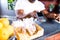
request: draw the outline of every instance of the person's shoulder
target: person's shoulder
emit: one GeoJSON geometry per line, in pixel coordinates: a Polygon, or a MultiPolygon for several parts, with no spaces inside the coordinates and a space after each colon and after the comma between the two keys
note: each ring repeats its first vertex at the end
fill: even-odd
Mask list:
{"type": "Polygon", "coordinates": [[[27,0],[17,0],[17,3],[23,3],[27,2],[27,0]]]}
{"type": "Polygon", "coordinates": [[[38,3],[43,4],[41,1],[37,1],[38,3]]]}
{"type": "Polygon", "coordinates": [[[17,2],[24,2],[24,0],[17,0],[17,2]]]}
{"type": "Polygon", "coordinates": [[[43,5],[44,5],[43,2],[39,1],[37,1],[38,4],[43,5]]]}
{"type": "Polygon", "coordinates": [[[23,0],[17,0],[17,2],[21,2],[23,0]]]}

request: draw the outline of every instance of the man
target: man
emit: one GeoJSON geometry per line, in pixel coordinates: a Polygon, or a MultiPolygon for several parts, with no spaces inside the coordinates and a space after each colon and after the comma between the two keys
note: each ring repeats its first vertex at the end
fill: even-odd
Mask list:
{"type": "Polygon", "coordinates": [[[58,14],[53,13],[49,13],[45,8],[44,4],[37,0],[18,0],[16,3],[15,10],[17,18],[21,19],[19,18],[30,17],[36,17],[36,13],[38,12],[42,12],[47,19],[54,19],[58,18],[59,21],[59,17],[58,14]]]}

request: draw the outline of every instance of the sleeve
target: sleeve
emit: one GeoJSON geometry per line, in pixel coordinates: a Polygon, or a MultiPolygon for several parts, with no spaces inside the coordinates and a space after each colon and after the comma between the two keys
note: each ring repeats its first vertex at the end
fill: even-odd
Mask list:
{"type": "Polygon", "coordinates": [[[21,9],[22,7],[21,1],[22,2],[21,0],[18,0],[16,3],[14,10],[15,10],[16,17],[20,16],[17,14],[17,10],[21,9]]]}
{"type": "Polygon", "coordinates": [[[39,11],[45,10],[45,5],[41,2],[39,2],[39,11]]]}
{"type": "Polygon", "coordinates": [[[14,10],[17,10],[22,8],[22,3],[21,2],[23,1],[19,0],[16,2],[16,4],[14,10]]]}

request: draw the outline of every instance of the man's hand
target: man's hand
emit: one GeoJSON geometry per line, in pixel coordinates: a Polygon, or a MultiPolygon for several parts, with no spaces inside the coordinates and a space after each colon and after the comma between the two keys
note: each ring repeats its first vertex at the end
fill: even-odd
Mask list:
{"type": "Polygon", "coordinates": [[[55,19],[57,15],[54,13],[49,13],[45,15],[47,18],[51,19],[55,19]]]}
{"type": "Polygon", "coordinates": [[[18,10],[18,15],[23,15],[24,11],[25,10],[22,9],[18,10]]]}
{"type": "Polygon", "coordinates": [[[34,11],[30,13],[31,17],[37,18],[36,15],[36,13],[38,12],[34,11]]]}
{"type": "Polygon", "coordinates": [[[56,18],[57,21],[60,21],[60,13],[56,18]]]}

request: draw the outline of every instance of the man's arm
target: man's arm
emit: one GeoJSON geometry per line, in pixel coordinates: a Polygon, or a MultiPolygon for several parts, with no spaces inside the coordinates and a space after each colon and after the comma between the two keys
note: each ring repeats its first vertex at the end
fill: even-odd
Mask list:
{"type": "Polygon", "coordinates": [[[42,12],[46,18],[55,19],[57,16],[57,14],[53,13],[49,13],[46,9],[42,11],[42,12]]]}
{"type": "MultiPolygon", "coordinates": [[[[33,12],[26,15],[26,14],[24,14],[24,10],[22,9],[17,10],[17,15],[19,16],[17,17],[18,19],[23,19],[23,18],[30,18],[30,17],[33,17],[32,15],[33,15],[33,12]],[[32,14],[32,15],[31,15],[32,14]]],[[[35,12],[34,13],[35,13],[35,12]]]]}

